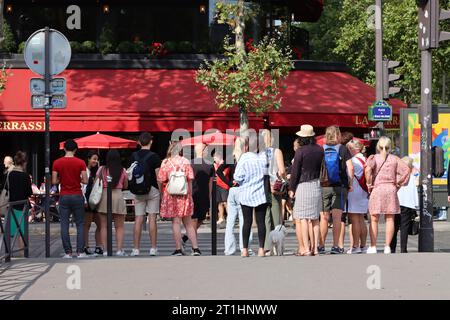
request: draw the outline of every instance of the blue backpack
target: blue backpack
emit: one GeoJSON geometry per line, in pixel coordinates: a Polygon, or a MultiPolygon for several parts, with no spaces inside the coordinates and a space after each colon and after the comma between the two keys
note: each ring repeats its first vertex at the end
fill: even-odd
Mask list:
{"type": "Polygon", "coordinates": [[[324,159],[327,171],[328,177],[328,181],[330,185],[341,185],[341,159],[339,153],[340,145],[333,146],[325,145],[324,148],[324,159]]]}

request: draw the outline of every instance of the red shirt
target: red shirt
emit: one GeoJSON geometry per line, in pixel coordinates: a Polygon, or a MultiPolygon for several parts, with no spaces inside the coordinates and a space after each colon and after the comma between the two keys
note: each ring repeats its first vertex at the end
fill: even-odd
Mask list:
{"type": "Polygon", "coordinates": [[[86,170],[86,164],[81,159],[74,157],[62,157],[54,162],[53,167],[53,171],[57,172],[59,177],[61,186],[61,190],[60,195],[82,195],[81,184],[81,172],[86,170]]]}

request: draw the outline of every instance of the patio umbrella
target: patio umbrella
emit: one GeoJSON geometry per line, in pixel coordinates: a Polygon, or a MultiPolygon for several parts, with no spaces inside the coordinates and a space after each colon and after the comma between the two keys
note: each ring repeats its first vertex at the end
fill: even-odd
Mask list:
{"type": "MultiPolygon", "coordinates": [[[[79,149],[132,149],[137,147],[137,141],[129,140],[121,138],[108,135],[97,133],[98,134],[90,135],[85,137],[74,139],[77,143],[79,149]]],[[[60,150],[64,149],[64,142],[60,142],[60,150]]]]}
{"type": "Polygon", "coordinates": [[[197,136],[187,139],[183,139],[181,142],[182,145],[185,146],[195,145],[201,143],[208,145],[233,145],[236,138],[236,136],[231,135],[222,133],[218,131],[214,133],[197,136]]]}
{"type": "MultiPolygon", "coordinates": [[[[323,146],[325,143],[325,135],[320,135],[322,136],[317,136],[316,139],[317,144],[323,146]]],[[[361,142],[364,146],[368,147],[370,146],[370,142],[371,141],[360,138],[358,138],[354,137],[353,140],[357,140],[361,142]]]]}

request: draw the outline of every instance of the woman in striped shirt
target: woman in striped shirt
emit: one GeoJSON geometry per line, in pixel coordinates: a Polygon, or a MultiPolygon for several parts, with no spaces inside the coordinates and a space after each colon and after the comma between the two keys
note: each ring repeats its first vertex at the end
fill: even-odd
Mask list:
{"type": "Polygon", "coordinates": [[[267,200],[264,188],[264,176],[266,172],[266,165],[257,154],[253,152],[249,152],[249,139],[245,137],[244,153],[237,164],[233,179],[238,183],[240,193],[239,198],[241,205],[244,219],[243,234],[243,245],[242,256],[249,257],[248,247],[251,228],[253,221],[253,211],[254,209],[258,228],[258,233],[259,245],[258,256],[265,257],[264,246],[266,232],[265,221],[265,217],[267,206],[267,200]]]}

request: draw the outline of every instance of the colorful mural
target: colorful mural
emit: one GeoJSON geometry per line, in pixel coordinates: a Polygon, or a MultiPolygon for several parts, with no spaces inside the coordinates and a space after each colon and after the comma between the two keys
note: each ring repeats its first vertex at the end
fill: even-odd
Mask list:
{"type": "MultiPolygon", "coordinates": [[[[450,119],[450,113],[441,113],[439,116],[439,123],[433,125],[432,134],[433,144],[431,145],[440,147],[444,149],[445,165],[446,172],[442,178],[434,178],[434,185],[447,185],[448,163],[450,155],[450,141],[449,137],[450,119]]],[[[415,167],[419,169],[420,167],[420,128],[419,117],[417,113],[408,113],[408,155],[413,158],[415,167]]]]}

